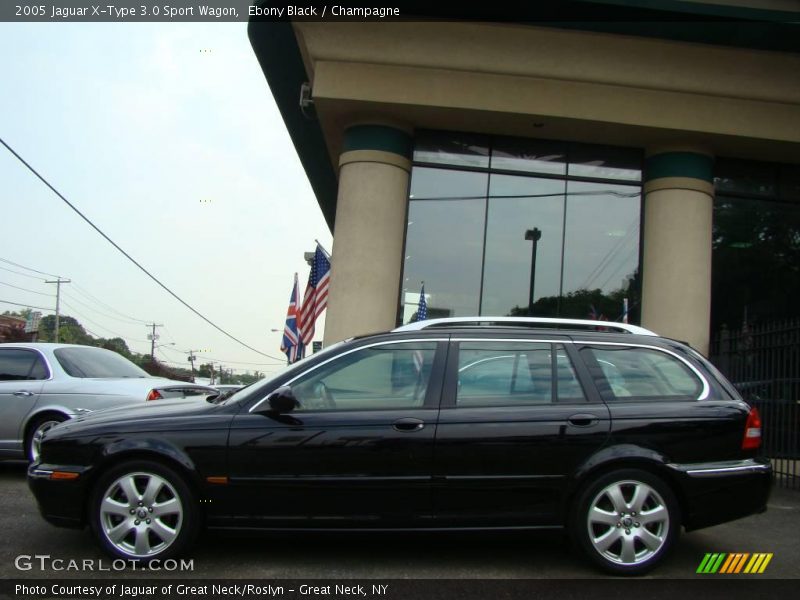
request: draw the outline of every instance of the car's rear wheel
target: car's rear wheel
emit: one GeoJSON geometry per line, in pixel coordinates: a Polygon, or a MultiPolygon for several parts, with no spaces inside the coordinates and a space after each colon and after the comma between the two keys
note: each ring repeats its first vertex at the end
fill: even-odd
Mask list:
{"type": "Polygon", "coordinates": [[[162,464],[149,461],[130,461],[113,469],[100,478],[96,485],[92,496],[90,521],[94,532],[101,545],[115,557],[147,563],[155,559],[163,559],[178,555],[195,536],[198,526],[196,498],[180,474],[162,464]]]}
{"type": "Polygon", "coordinates": [[[571,525],[571,532],[575,541],[591,561],[606,571],[616,574],[636,575],[645,573],[662,561],[676,540],[680,530],[680,513],[675,495],[664,481],[648,472],[637,469],[625,469],[608,473],[596,479],[584,488],[578,498],[571,525]]]}
{"type": "Polygon", "coordinates": [[[28,426],[28,431],[25,441],[25,448],[26,456],[29,462],[37,462],[40,457],[40,451],[42,436],[51,428],[67,420],[67,416],[56,413],[39,416],[28,426]]]}

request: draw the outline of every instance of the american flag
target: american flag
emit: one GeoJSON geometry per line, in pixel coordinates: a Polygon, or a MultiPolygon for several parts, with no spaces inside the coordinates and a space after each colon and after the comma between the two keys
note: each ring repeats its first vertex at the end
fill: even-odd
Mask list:
{"type": "Polygon", "coordinates": [[[281,347],[281,351],[286,354],[289,363],[293,363],[303,357],[304,345],[300,337],[298,329],[298,310],[297,306],[298,292],[298,277],[295,272],[293,286],[289,304],[281,347]]]}
{"type": "Polygon", "coordinates": [[[306,346],[312,341],[315,331],[315,321],[327,306],[327,299],[330,280],[330,261],[318,243],[315,253],[302,305],[299,309],[298,315],[300,326],[300,339],[306,346]]]}
{"type": "Polygon", "coordinates": [[[423,282],[421,289],[417,313],[417,321],[427,320],[427,305],[425,295],[424,286],[423,282]]]}

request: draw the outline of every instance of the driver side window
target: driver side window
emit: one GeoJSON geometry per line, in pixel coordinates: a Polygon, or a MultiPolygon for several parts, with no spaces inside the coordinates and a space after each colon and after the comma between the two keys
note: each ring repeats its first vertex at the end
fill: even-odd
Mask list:
{"type": "Polygon", "coordinates": [[[404,342],[369,347],[360,349],[340,357],[292,382],[291,387],[300,405],[296,411],[323,410],[376,410],[420,407],[424,404],[436,349],[437,342],[404,342]]]}

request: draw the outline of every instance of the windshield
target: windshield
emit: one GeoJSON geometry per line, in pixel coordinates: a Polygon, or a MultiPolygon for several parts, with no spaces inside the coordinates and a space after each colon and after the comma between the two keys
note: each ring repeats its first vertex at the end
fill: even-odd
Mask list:
{"type": "Polygon", "coordinates": [[[80,378],[144,378],[149,376],[145,371],[115,352],[99,348],[85,347],[75,347],[73,348],[61,348],[54,351],[55,356],[61,366],[69,376],[80,378]]]}

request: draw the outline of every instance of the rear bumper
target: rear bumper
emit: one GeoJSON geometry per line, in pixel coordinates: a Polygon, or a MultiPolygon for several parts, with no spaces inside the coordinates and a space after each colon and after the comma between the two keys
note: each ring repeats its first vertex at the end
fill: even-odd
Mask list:
{"type": "Polygon", "coordinates": [[[53,525],[72,528],[82,528],[85,524],[85,511],[87,468],[66,467],[44,464],[32,464],[28,471],[28,485],[37,501],[42,517],[53,525]],[[74,479],[52,479],[53,472],[69,472],[78,473],[78,477],[74,479]]]}
{"type": "Polygon", "coordinates": [[[772,485],[772,468],[767,458],[758,458],[712,463],[681,465],[669,465],[681,483],[683,492],[684,526],[689,531],[723,523],[765,511],[772,485]]]}

